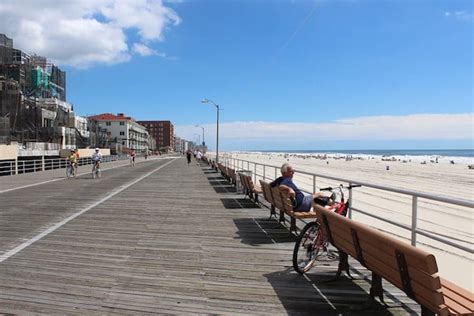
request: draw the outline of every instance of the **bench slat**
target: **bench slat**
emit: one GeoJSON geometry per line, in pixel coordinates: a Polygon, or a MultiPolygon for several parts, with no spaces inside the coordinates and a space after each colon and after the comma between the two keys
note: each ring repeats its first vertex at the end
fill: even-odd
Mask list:
{"type": "MultiPolygon", "coordinates": [[[[451,314],[458,315],[474,315],[474,311],[473,306],[469,307],[465,305],[469,302],[459,300],[463,298],[459,297],[449,296],[445,296],[446,305],[447,305],[449,309],[451,314]]],[[[443,293],[445,294],[446,293],[443,288],[443,293]]]]}
{"type": "Polygon", "coordinates": [[[474,304],[473,293],[470,292],[444,279],[441,279],[442,291],[445,297],[446,303],[452,313],[455,313],[467,315],[474,315],[474,304]]]}
{"type": "Polygon", "coordinates": [[[441,283],[442,287],[450,290],[450,291],[455,293],[459,295],[473,304],[474,304],[474,293],[470,292],[465,289],[460,287],[453,283],[443,278],[441,278],[441,283]]]}

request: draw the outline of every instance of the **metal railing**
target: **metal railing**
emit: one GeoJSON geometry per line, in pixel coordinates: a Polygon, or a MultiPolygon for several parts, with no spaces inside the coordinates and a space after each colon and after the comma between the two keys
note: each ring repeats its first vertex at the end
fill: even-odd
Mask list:
{"type": "MultiPolygon", "coordinates": [[[[6,176],[20,174],[43,171],[64,168],[67,166],[67,158],[50,158],[42,157],[41,159],[23,160],[12,160],[0,161],[0,176],[6,176]]],[[[108,156],[104,156],[102,162],[109,162],[128,159],[128,155],[110,155],[108,156]]],[[[82,157],[84,158],[79,158],[78,163],[79,166],[92,164],[91,157],[82,157]]]]}
{"type": "MultiPolygon", "coordinates": [[[[474,202],[469,200],[459,199],[416,191],[380,185],[349,179],[314,173],[299,171],[295,171],[295,179],[302,191],[309,193],[316,192],[318,187],[327,186],[330,181],[347,184],[360,184],[364,187],[394,194],[400,194],[411,198],[411,225],[391,220],[359,208],[353,207],[353,193],[349,190],[349,217],[352,217],[352,212],[356,212],[375,219],[395,226],[410,232],[410,241],[413,246],[417,246],[417,236],[420,235],[466,252],[470,254],[474,254],[474,248],[471,242],[464,240],[464,244],[451,240],[447,237],[442,237],[427,230],[419,229],[418,212],[420,198],[430,201],[445,203],[451,206],[464,207],[474,209],[474,202]],[[322,182],[324,185],[317,185],[322,182]]],[[[251,161],[229,157],[225,155],[221,157],[221,163],[236,170],[251,170],[254,183],[258,183],[258,179],[267,180],[273,180],[279,176],[280,166],[268,165],[251,161]]]]}

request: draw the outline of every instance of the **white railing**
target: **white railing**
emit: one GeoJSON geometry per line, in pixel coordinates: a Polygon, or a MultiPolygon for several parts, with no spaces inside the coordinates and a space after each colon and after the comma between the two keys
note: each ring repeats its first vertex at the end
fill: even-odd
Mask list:
{"type": "MultiPolygon", "coordinates": [[[[0,176],[6,176],[20,174],[43,171],[55,169],[65,168],[67,165],[67,158],[49,158],[43,157],[42,159],[22,160],[15,161],[15,160],[0,161],[0,176]]],[[[128,155],[112,155],[103,157],[103,162],[108,162],[120,160],[128,159],[128,155]]],[[[85,157],[78,160],[78,164],[79,166],[92,164],[91,157],[85,157]]]]}
{"type": "MultiPolygon", "coordinates": [[[[442,237],[438,234],[419,228],[418,214],[419,200],[421,198],[429,202],[434,201],[443,203],[450,207],[456,206],[465,208],[474,209],[474,202],[469,200],[459,199],[409,190],[363,182],[352,179],[341,178],[327,175],[296,171],[295,175],[295,179],[302,191],[309,193],[316,192],[318,187],[333,186],[343,183],[348,184],[361,184],[365,189],[369,188],[388,193],[402,195],[410,198],[411,208],[411,216],[410,220],[411,224],[407,224],[391,220],[359,208],[353,207],[353,203],[355,202],[353,192],[349,190],[349,217],[352,217],[352,212],[356,212],[375,219],[395,226],[410,232],[410,236],[411,244],[416,246],[418,235],[424,236],[428,238],[464,251],[470,254],[474,254],[474,248],[470,240],[465,240],[458,242],[449,239],[449,237],[442,237]]],[[[254,183],[258,183],[258,179],[267,180],[273,180],[279,176],[280,166],[268,165],[230,157],[223,156],[219,158],[221,163],[236,170],[244,170],[251,171],[254,183]]]]}

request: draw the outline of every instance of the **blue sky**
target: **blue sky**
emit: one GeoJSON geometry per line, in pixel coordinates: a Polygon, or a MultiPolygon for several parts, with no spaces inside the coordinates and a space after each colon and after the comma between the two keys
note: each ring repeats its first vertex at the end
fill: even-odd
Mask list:
{"type": "MultiPolygon", "coordinates": [[[[78,1],[72,1],[85,23],[71,29],[93,34],[86,39],[74,34],[52,34],[42,42],[65,38],[60,44],[52,45],[55,50],[44,51],[44,45],[31,46],[24,31],[9,35],[7,26],[5,32],[27,51],[41,53],[56,60],[68,74],[68,98],[79,114],[96,114],[104,112],[123,112],[137,119],[172,120],[179,135],[194,141],[202,132],[195,124],[204,125],[208,145],[214,147],[216,111],[212,106],[199,103],[202,98],[210,98],[221,106],[221,150],[268,149],[473,148],[473,10],[471,1],[265,1],[261,0],[207,1],[125,1],[129,6],[117,5],[114,0],[100,0],[98,5],[85,7],[78,1]],[[101,51],[106,51],[108,56],[100,56],[101,51]],[[71,47],[76,48],[73,53],[67,51],[71,47]],[[103,50],[92,51],[97,46],[103,50]]],[[[56,14],[69,17],[71,8],[63,7],[56,14]]],[[[34,0],[24,0],[22,6],[34,6],[34,0]]],[[[0,16],[7,11],[0,4],[0,16]]]]}

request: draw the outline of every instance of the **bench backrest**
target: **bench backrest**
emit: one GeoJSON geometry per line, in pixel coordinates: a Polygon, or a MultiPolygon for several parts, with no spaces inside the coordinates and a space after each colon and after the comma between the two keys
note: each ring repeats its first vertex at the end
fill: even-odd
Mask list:
{"type": "Polygon", "coordinates": [[[278,209],[282,211],[284,211],[284,206],[280,192],[280,190],[278,186],[274,186],[276,187],[271,187],[271,191],[274,204],[273,205],[278,209]]]}
{"type": "Polygon", "coordinates": [[[243,173],[239,173],[239,178],[240,176],[241,183],[246,190],[246,191],[250,192],[250,187],[247,176],[243,173]]]}
{"type": "Polygon", "coordinates": [[[235,169],[229,168],[227,168],[227,174],[230,179],[232,179],[235,183],[236,177],[235,169]]]}
{"type": "Polygon", "coordinates": [[[331,243],[337,248],[357,259],[367,268],[404,291],[409,296],[430,310],[441,315],[449,313],[441,290],[441,282],[437,274],[438,269],[435,257],[430,253],[410,245],[376,229],[370,227],[337,214],[322,207],[316,206],[317,216],[331,243]]]}
{"type": "Polygon", "coordinates": [[[265,200],[272,205],[274,205],[271,188],[269,183],[263,180],[259,180],[260,184],[262,188],[263,194],[265,200]]]}
{"type": "Polygon", "coordinates": [[[246,180],[245,180],[248,186],[248,188],[252,193],[255,189],[255,186],[253,182],[252,177],[248,175],[244,175],[244,176],[246,180]]]}
{"type": "Polygon", "coordinates": [[[221,173],[225,174],[225,169],[224,165],[223,165],[220,163],[217,164],[219,171],[220,169],[221,173]]]}
{"type": "Polygon", "coordinates": [[[293,204],[291,199],[289,193],[285,190],[280,189],[279,191],[283,206],[283,211],[287,213],[287,214],[291,214],[294,212],[293,209],[293,204]]]}

